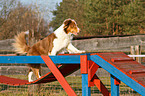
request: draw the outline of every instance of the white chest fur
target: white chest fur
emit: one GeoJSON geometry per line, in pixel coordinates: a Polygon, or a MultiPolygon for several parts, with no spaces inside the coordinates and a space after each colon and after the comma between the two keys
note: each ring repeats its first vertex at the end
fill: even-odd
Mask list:
{"type": "Polygon", "coordinates": [[[60,26],[54,33],[56,35],[56,39],[54,39],[53,44],[53,46],[51,54],[48,55],[56,55],[56,53],[64,48],[66,48],[71,42],[72,37],[70,33],[68,34],[66,34],[63,28],[64,25],[60,26]]]}

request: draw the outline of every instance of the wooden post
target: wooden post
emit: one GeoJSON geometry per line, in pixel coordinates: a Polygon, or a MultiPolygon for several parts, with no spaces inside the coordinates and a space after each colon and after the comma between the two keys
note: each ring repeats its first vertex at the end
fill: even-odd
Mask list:
{"type": "MultiPolygon", "coordinates": [[[[135,45],[137,46],[132,46],[130,47],[130,51],[131,55],[141,55],[141,46],[139,45],[135,45]]],[[[140,63],[141,63],[141,57],[133,57],[133,59],[140,63]]]]}
{"type": "MultiPolygon", "coordinates": [[[[141,55],[141,46],[140,45],[136,45],[135,47],[136,55],[141,55]]],[[[136,57],[136,61],[140,63],[141,63],[141,57],[136,57]]]]}
{"type": "MultiPolygon", "coordinates": [[[[131,55],[135,55],[135,49],[133,45],[132,47],[131,45],[130,50],[131,55]]],[[[132,58],[135,60],[135,57],[132,58]]]]}

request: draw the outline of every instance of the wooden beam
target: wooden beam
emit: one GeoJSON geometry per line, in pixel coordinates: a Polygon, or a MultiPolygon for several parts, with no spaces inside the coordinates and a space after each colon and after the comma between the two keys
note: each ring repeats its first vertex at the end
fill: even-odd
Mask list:
{"type": "Polygon", "coordinates": [[[69,96],[77,96],[73,89],[72,89],[66,80],[58,69],[50,58],[49,56],[41,56],[44,61],[53,74],[61,85],[66,92],[69,96]]]}

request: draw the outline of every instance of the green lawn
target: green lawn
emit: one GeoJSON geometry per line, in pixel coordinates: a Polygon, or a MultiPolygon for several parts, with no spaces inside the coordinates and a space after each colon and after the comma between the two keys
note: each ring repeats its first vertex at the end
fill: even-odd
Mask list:
{"type": "MultiPolygon", "coordinates": [[[[1,84],[0,85],[0,96],[28,96],[26,95],[30,94],[30,96],[59,96],[67,96],[66,92],[65,92],[61,86],[58,81],[53,82],[44,84],[41,84],[40,92],[38,94],[37,85],[30,85],[29,89],[28,86],[28,85],[13,87],[15,86],[9,86],[1,84]]],[[[70,85],[76,93],[79,96],[81,96],[82,92],[81,89],[82,91],[81,87],[82,89],[81,80],[81,76],[70,76],[66,77],[66,79],[70,85]]],[[[134,91],[126,85],[123,83],[121,83],[120,88],[120,95],[123,96],[140,96],[139,94],[134,91]]],[[[100,77],[101,80],[105,85],[110,92],[111,89],[110,82],[110,78],[108,77],[100,77]]],[[[91,87],[91,96],[102,96],[102,95],[96,87],[91,87]]],[[[27,76],[21,75],[13,75],[13,76],[11,75],[10,77],[20,78],[23,79],[27,79],[27,76]]]]}

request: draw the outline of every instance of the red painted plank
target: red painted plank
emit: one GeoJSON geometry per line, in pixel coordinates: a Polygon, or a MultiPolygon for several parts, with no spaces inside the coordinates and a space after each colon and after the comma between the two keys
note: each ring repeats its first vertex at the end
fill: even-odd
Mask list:
{"type": "Polygon", "coordinates": [[[87,55],[80,55],[80,61],[81,73],[83,74],[87,74],[88,72],[88,66],[87,55]]]}
{"type": "Polygon", "coordinates": [[[115,77],[114,80],[115,85],[120,85],[120,80],[115,77]]]}
{"type": "Polygon", "coordinates": [[[44,61],[53,74],[61,85],[69,96],[77,96],[75,92],[74,91],[70,86],[61,73],[52,61],[49,57],[50,56],[41,56],[44,61]]]}
{"type": "Polygon", "coordinates": [[[131,69],[134,68],[132,69],[137,68],[142,68],[139,63],[138,65],[137,63],[135,64],[130,63],[130,62],[127,64],[123,62],[124,63],[116,64],[114,65],[120,68],[127,68],[131,69]]]}
{"type": "MultiPolygon", "coordinates": [[[[49,72],[43,76],[40,76],[42,77],[32,82],[28,82],[27,80],[23,80],[9,77],[1,75],[0,76],[0,83],[4,84],[13,85],[11,86],[16,86],[30,84],[34,84],[45,83],[55,81],[57,80],[51,72],[49,72]]],[[[64,75],[62,76],[67,76],[80,68],[80,64],[66,64],[64,65],[59,65],[57,66],[62,74],[64,75]]]]}
{"type": "Polygon", "coordinates": [[[9,77],[1,75],[0,76],[0,83],[12,85],[16,85],[25,84],[29,82],[27,80],[23,80],[9,77]]]}
{"type": "Polygon", "coordinates": [[[70,53],[68,54],[57,54],[60,55],[80,55],[80,53],[70,53]]]}
{"type": "MultiPolygon", "coordinates": [[[[115,67],[122,72],[137,82],[141,85],[145,87],[145,83],[143,83],[144,78],[135,77],[134,75],[138,74],[144,74],[144,71],[134,71],[134,69],[137,70],[141,70],[145,69],[145,66],[144,66],[136,61],[129,59],[127,58],[131,58],[124,53],[122,52],[110,52],[108,53],[96,53],[96,55],[100,56],[100,57],[109,63],[113,66],[115,67]],[[116,59],[117,58],[119,59],[116,59]]],[[[145,74],[144,76],[142,75],[141,76],[145,77],[145,74]]]]}
{"type": "Polygon", "coordinates": [[[88,70],[88,80],[91,81],[99,67],[97,64],[92,61],[89,61],[89,65],[91,65],[89,69],[88,70]]]}
{"type": "Polygon", "coordinates": [[[145,69],[141,70],[132,70],[128,72],[131,74],[136,74],[145,73],[145,69]]]}
{"type": "Polygon", "coordinates": [[[96,86],[103,95],[104,96],[111,96],[110,92],[108,90],[103,84],[99,78],[98,79],[97,75],[94,75],[94,80],[93,81],[96,86]]]}
{"type": "Polygon", "coordinates": [[[113,62],[117,62],[126,61],[131,61],[135,60],[131,58],[127,58],[121,57],[123,58],[111,58],[112,63],[113,62]]]}
{"type": "Polygon", "coordinates": [[[140,73],[142,74],[129,74],[134,78],[136,78],[145,77],[145,73],[140,73]]]}

